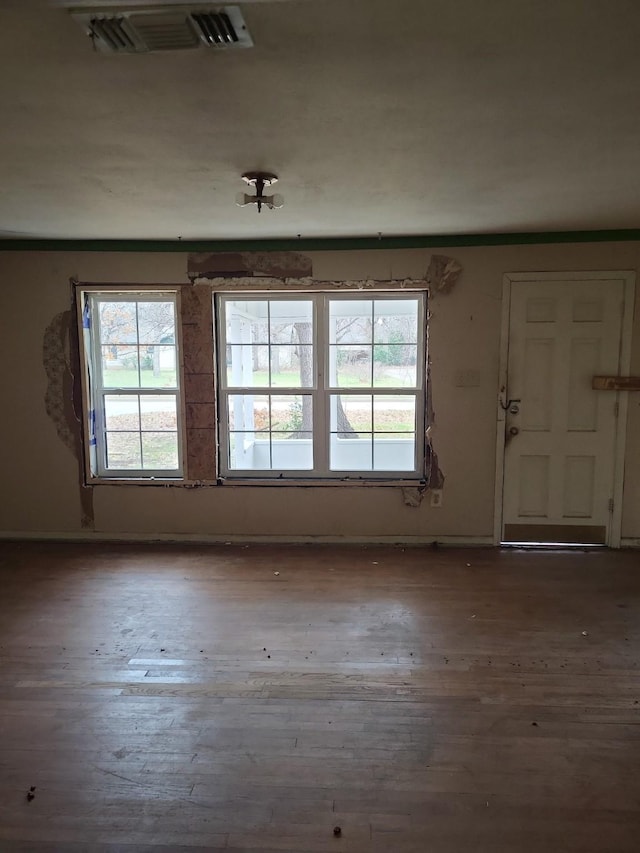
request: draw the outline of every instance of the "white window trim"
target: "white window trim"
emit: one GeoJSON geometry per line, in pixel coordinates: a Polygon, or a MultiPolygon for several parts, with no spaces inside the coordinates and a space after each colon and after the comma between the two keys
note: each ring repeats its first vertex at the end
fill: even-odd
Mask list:
{"type": "MultiPolygon", "coordinates": [[[[130,483],[144,484],[181,483],[184,479],[184,401],[182,376],[183,368],[181,326],[180,288],[168,286],[130,285],[78,285],[76,292],[77,312],[81,359],[85,479],[88,484],[101,483],[107,484],[130,483]],[[142,388],[104,389],[100,382],[91,387],[89,358],[94,369],[100,370],[100,345],[99,336],[92,326],[88,348],[86,342],[87,336],[83,325],[85,300],[116,301],[136,296],[146,301],[165,301],[169,299],[174,302],[176,353],[176,387],[171,389],[153,388],[142,388]],[[98,437],[104,434],[104,407],[96,405],[97,401],[105,392],[134,396],[144,394],[175,396],[177,404],[177,433],[178,469],[107,469],[105,462],[105,443],[98,437]],[[90,419],[95,406],[95,422],[92,430],[90,419]],[[91,437],[95,434],[95,443],[92,448],[91,437]]],[[[96,315],[92,309],[92,324],[96,315]]]]}
{"type": "Polygon", "coordinates": [[[385,289],[381,287],[364,291],[308,290],[257,290],[252,287],[213,293],[216,334],[215,350],[218,417],[218,459],[219,477],[224,482],[239,484],[339,484],[414,485],[425,482],[426,448],[427,315],[427,288],[385,289]],[[313,431],[314,465],[312,470],[285,470],[230,469],[228,462],[229,436],[227,409],[227,396],[245,392],[246,388],[228,387],[226,376],[226,330],[224,320],[224,303],[237,300],[266,301],[274,299],[312,301],[315,332],[313,358],[315,384],[312,388],[262,387],[255,386],[249,390],[262,395],[309,394],[313,401],[313,431]],[[342,299],[350,301],[413,298],[418,297],[418,355],[416,388],[376,388],[354,389],[325,384],[325,377],[329,376],[328,309],[330,299],[342,299]],[[331,394],[342,393],[351,396],[381,396],[407,393],[416,397],[415,466],[413,471],[331,471],[329,465],[329,445],[330,435],[329,402],[331,394]],[[318,359],[318,340],[323,350],[323,358],[318,359]]]}

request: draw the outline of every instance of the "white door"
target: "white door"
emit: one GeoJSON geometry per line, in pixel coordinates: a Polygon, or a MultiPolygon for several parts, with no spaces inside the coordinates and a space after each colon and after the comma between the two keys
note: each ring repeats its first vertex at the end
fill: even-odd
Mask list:
{"type": "Polygon", "coordinates": [[[511,281],[509,319],[507,379],[502,402],[509,403],[504,419],[505,435],[502,528],[502,542],[544,542],[609,544],[614,493],[617,420],[619,409],[616,393],[593,391],[592,376],[619,374],[625,281],[621,280],[546,280],[511,281]]]}

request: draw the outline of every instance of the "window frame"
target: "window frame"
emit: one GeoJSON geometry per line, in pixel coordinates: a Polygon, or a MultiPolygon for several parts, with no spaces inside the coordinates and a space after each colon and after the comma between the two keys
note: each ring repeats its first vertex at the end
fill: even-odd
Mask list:
{"type": "MultiPolygon", "coordinates": [[[[88,483],[103,483],[134,482],[142,484],[183,482],[185,463],[184,440],[184,418],[185,414],[181,324],[180,287],[171,286],[143,285],[78,285],[76,293],[81,359],[85,464],[85,478],[88,483]],[[105,388],[102,382],[101,342],[97,317],[97,304],[114,301],[173,302],[174,306],[176,365],[176,386],[169,388],[139,387],[105,388]],[[176,399],[177,443],[178,467],[169,469],[129,468],[108,468],[106,462],[106,422],[104,402],[98,403],[107,395],[140,397],[149,396],[168,396],[176,399]],[[91,307],[91,328],[87,331],[84,321],[86,299],[91,307]]],[[[142,346],[138,341],[134,346],[142,346]]]]}
{"type": "Polygon", "coordinates": [[[428,368],[427,290],[423,288],[396,290],[378,288],[365,291],[314,290],[310,291],[254,290],[226,290],[213,293],[214,324],[216,332],[214,349],[216,366],[218,449],[218,474],[222,482],[237,483],[295,484],[296,482],[334,484],[346,483],[361,484],[368,482],[384,485],[400,484],[413,485],[425,482],[427,461],[426,418],[428,368]],[[416,385],[408,388],[397,386],[391,389],[373,385],[359,389],[330,384],[330,359],[329,314],[331,301],[392,301],[403,299],[418,299],[416,385]],[[228,386],[226,372],[227,334],[225,324],[225,306],[227,302],[244,301],[311,301],[313,308],[313,383],[312,387],[258,386],[228,386]],[[415,397],[414,470],[330,470],[330,403],[332,395],[357,396],[391,396],[405,393],[415,397]],[[229,464],[230,438],[228,397],[248,393],[270,396],[293,394],[311,396],[313,409],[313,469],[232,469],[229,464]]]}

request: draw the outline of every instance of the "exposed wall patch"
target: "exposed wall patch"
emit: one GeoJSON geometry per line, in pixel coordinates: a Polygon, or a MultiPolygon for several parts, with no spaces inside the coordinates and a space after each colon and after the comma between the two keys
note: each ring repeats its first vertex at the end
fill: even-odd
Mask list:
{"type": "Polygon", "coordinates": [[[188,478],[193,481],[214,481],[216,477],[216,437],[212,292],[209,286],[183,286],[181,293],[181,313],[184,371],[185,428],[186,436],[186,466],[188,478]]]}
{"type": "Polygon", "coordinates": [[[207,279],[219,277],[270,276],[278,278],[300,278],[311,277],[313,272],[311,257],[297,252],[288,252],[249,252],[227,253],[193,253],[188,256],[187,273],[190,279],[200,278],[207,279]]]}
{"type": "Polygon", "coordinates": [[[447,293],[454,287],[462,271],[462,267],[455,259],[441,255],[432,255],[428,269],[426,274],[426,278],[429,284],[431,296],[447,293]]]}
{"type": "Polygon", "coordinates": [[[71,322],[71,311],[67,310],[56,315],[45,330],[43,341],[43,364],[47,377],[47,387],[45,393],[45,407],[47,414],[53,422],[60,440],[77,456],[77,437],[80,426],[76,418],[73,403],[73,378],[70,367],[70,348],[69,337],[71,322]]]}
{"type": "Polygon", "coordinates": [[[81,422],[82,399],[80,383],[80,371],[78,343],[74,312],[70,309],[57,314],[46,328],[43,338],[43,364],[47,377],[47,385],[44,401],[46,413],[54,424],[59,438],[69,449],[75,457],[78,467],[79,494],[81,507],[81,528],[86,529],[94,529],[93,489],[84,483],[83,452],[81,422]]]}

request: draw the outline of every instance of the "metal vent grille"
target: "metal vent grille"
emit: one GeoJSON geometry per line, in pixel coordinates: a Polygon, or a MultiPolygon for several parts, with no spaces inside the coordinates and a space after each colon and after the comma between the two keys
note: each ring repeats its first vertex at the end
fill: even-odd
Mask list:
{"type": "Polygon", "coordinates": [[[199,47],[199,40],[190,23],[189,16],[183,13],[165,14],[131,15],[128,20],[149,51],[179,50],[199,47]]]}
{"type": "Polygon", "coordinates": [[[221,46],[233,44],[239,42],[239,37],[227,12],[202,12],[200,13],[194,12],[191,16],[198,30],[201,37],[205,43],[211,46],[221,46]]]}
{"type": "Polygon", "coordinates": [[[128,28],[126,19],[120,15],[115,17],[91,18],[89,24],[91,37],[95,40],[101,41],[110,52],[136,52],[136,43],[134,35],[128,28]]]}
{"type": "Polygon", "coordinates": [[[222,49],[251,47],[253,43],[239,8],[235,6],[225,6],[217,9],[194,7],[186,7],[182,9],[140,8],[130,10],[119,9],[117,14],[104,10],[83,11],[75,10],[71,12],[73,18],[79,22],[91,38],[96,49],[105,53],[141,53],[193,49],[199,47],[222,49]]]}

